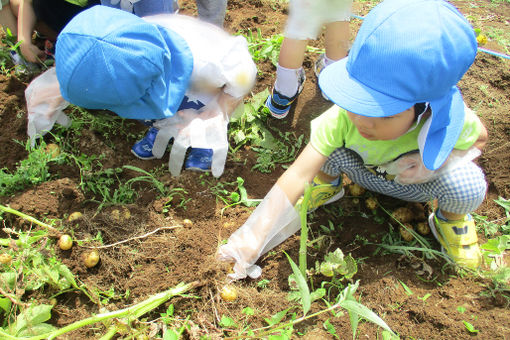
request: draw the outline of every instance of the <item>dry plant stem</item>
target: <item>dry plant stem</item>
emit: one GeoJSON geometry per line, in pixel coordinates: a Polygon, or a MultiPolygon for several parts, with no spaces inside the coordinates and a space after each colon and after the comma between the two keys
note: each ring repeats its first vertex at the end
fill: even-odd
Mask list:
{"type": "Polygon", "coordinates": [[[123,240],[117,242],[112,244],[94,247],[83,246],[84,248],[95,249],[99,249],[111,247],[131,241],[137,239],[139,239],[147,237],[161,230],[168,230],[173,229],[180,228],[184,227],[179,225],[177,226],[160,227],[148,233],[123,240]]]}
{"type": "Polygon", "coordinates": [[[16,215],[28,221],[36,224],[49,230],[53,231],[58,232],[58,230],[50,225],[49,225],[34,218],[30,216],[11,208],[6,206],[0,205],[0,210],[16,215]]]}
{"type": "Polygon", "coordinates": [[[0,289],[0,295],[2,295],[9,299],[13,304],[25,307],[26,308],[30,306],[31,305],[27,303],[23,303],[19,301],[18,301],[11,296],[11,294],[9,294],[6,292],[1,288],[0,289]]]}

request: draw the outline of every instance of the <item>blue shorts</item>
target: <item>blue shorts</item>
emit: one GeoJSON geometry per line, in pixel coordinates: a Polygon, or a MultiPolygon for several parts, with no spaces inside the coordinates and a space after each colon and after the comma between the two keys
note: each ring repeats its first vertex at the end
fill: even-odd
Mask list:
{"type": "Polygon", "coordinates": [[[474,211],[483,201],[485,197],[487,186],[482,169],[473,162],[469,162],[460,167],[444,172],[438,177],[426,183],[403,185],[377,175],[366,168],[360,156],[352,150],[344,148],[337,148],[328,158],[321,170],[331,176],[337,176],[344,173],[354,182],[371,191],[376,192],[403,200],[415,202],[426,202],[434,199],[438,199],[438,207],[442,210],[457,214],[465,214],[474,211]]]}

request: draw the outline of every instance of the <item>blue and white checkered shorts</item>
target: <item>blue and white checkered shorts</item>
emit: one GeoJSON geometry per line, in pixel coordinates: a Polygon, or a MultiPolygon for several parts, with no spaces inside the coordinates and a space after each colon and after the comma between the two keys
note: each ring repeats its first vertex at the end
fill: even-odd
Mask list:
{"type": "Polygon", "coordinates": [[[443,173],[438,177],[426,183],[403,185],[376,175],[365,167],[360,156],[352,150],[344,148],[338,148],[331,154],[321,170],[330,176],[337,176],[344,173],[354,182],[369,190],[407,201],[424,202],[437,199],[439,208],[445,211],[458,214],[464,214],[472,212],[481,204],[485,197],[487,186],[482,169],[472,162],[443,173]]]}

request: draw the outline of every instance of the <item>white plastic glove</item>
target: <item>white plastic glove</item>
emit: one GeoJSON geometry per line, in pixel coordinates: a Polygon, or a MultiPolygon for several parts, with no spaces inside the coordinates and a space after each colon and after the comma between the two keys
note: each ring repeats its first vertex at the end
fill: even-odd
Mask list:
{"type": "Polygon", "coordinates": [[[481,154],[480,150],[475,147],[472,147],[467,150],[459,150],[453,149],[445,163],[438,169],[434,171],[427,169],[423,163],[420,154],[417,152],[403,156],[393,162],[381,167],[389,174],[396,175],[394,181],[400,184],[415,184],[428,182],[436,178],[445,171],[450,170],[472,160],[481,154]]]}
{"type": "Polygon", "coordinates": [[[228,151],[228,144],[227,127],[229,122],[228,117],[217,103],[215,99],[198,112],[190,109],[180,111],[172,117],[155,122],[153,126],[159,129],[153,148],[153,155],[159,158],[162,157],[170,139],[174,138],[169,161],[169,168],[172,175],[177,176],[180,174],[186,153],[188,147],[197,148],[204,148],[213,150],[211,170],[214,177],[219,177],[223,172],[228,151]]]}
{"type": "Polygon", "coordinates": [[[25,96],[27,104],[28,119],[27,132],[33,147],[35,144],[35,140],[51,130],[55,122],[65,127],[69,127],[71,123],[71,119],[62,111],[70,104],[61,95],[55,67],[49,69],[34,79],[27,87],[25,91],[25,96]]]}
{"type": "Polygon", "coordinates": [[[247,276],[254,278],[261,276],[261,268],[254,263],[264,254],[285,240],[300,229],[300,222],[298,213],[278,184],[275,184],[258,207],[254,211],[245,223],[229,237],[228,242],[219,248],[218,257],[221,261],[234,262],[233,273],[228,276],[233,280],[243,279],[247,276]]]}

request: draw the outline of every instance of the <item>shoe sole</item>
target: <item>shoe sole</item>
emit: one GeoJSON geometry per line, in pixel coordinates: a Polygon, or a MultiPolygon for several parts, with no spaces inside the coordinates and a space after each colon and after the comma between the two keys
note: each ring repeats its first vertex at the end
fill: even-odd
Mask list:
{"type": "Polygon", "coordinates": [[[189,167],[187,168],[184,169],[186,170],[201,172],[208,172],[212,170],[208,169],[205,169],[194,167],[189,167]]]}
{"type": "Polygon", "coordinates": [[[131,153],[136,157],[139,159],[144,160],[149,160],[156,159],[156,157],[155,156],[149,157],[142,157],[140,156],[132,150],[131,149],[131,153]]]}
{"type": "Polygon", "coordinates": [[[345,190],[343,187],[342,190],[333,196],[327,201],[321,205],[317,207],[312,209],[307,212],[308,214],[313,212],[318,209],[318,208],[334,202],[338,200],[344,196],[345,194],[345,190]]]}

